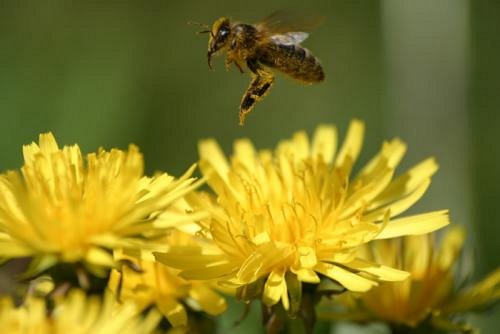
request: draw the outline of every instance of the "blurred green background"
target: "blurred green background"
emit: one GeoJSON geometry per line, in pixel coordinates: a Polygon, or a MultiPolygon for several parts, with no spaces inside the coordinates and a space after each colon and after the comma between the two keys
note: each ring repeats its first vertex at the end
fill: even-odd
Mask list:
{"type": "MultiPolygon", "coordinates": [[[[399,136],[410,145],[403,167],[407,167],[430,155],[436,156],[441,167],[428,194],[415,210],[450,208],[453,222],[466,225],[470,232],[470,247],[475,263],[474,276],[479,278],[499,265],[500,214],[497,205],[500,196],[500,2],[455,0],[383,1],[336,0],[332,1],[110,1],[0,1],[0,170],[19,168],[22,162],[21,145],[37,140],[39,132],[53,131],[61,144],[79,143],[85,152],[99,148],[126,147],[130,143],[137,143],[144,153],[148,172],[162,170],[178,175],[197,159],[196,143],[202,137],[216,137],[229,152],[233,139],[248,136],[260,147],[272,147],[280,139],[289,137],[295,130],[304,129],[310,132],[320,123],[336,123],[343,134],[350,119],[357,117],[366,121],[367,133],[361,161],[365,161],[377,150],[383,139],[399,136]],[[196,27],[186,25],[189,20],[211,23],[221,15],[252,23],[279,8],[297,9],[311,15],[323,15],[327,19],[304,44],[323,62],[327,79],[320,85],[304,86],[280,76],[268,97],[256,107],[243,128],[237,125],[238,105],[250,78],[236,70],[225,72],[222,57],[215,61],[216,71],[209,71],[206,62],[206,35],[195,36],[196,27]]],[[[473,320],[488,334],[500,325],[499,309],[473,320]]],[[[238,331],[255,333],[259,314],[253,314],[238,331]]],[[[224,317],[222,333],[227,332],[238,315],[239,309],[224,317]]]]}

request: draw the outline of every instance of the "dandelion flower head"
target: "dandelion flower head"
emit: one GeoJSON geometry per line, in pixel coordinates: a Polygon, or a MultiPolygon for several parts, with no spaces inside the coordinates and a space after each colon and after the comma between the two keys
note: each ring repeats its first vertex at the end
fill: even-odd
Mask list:
{"type": "MultiPolygon", "coordinates": [[[[227,306],[224,298],[216,292],[210,282],[188,281],[178,276],[179,270],[168,267],[156,261],[152,253],[143,251],[136,254],[125,255],[122,251],[115,251],[115,258],[129,261],[129,265],[123,265],[120,271],[112,269],[109,285],[110,290],[114,292],[120,301],[134,301],[141,310],[153,305],[167,318],[171,325],[175,327],[188,325],[188,311],[202,311],[214,316],[218,315],[224,312],[227,306]]],[[[192,235],[175,230],[171,230],[162,240],[165,245],[193,245],[192,235]]]]}
{"type": "Polygon", "coordinates": [[[433,235],[409,236],[399,239],[377,241],[362,249],[365,257],[386,265],[410,272],[410,278],[400,282],[385,282],[363,294],[344,294],[338,300],[340,305],[344,308],[344,312],[321,312],[321,317],[362,321],[384,321],[395,326],[406,326],[405,332],[411,333],[411,329],[429,325],[439,330],[471,332],[471,328],[467,324],[454,321],[454,316],[491,304],[500,298],[500,269],[495,270],[483,280],[471,286],[465,286],[458,272],[465,234],[464,230],[459,226],[448,229],[438,244],[433,235]]]}
{"type": "Polygon", "coordinates": [[[119,247],[138,247],[153,228],[153,215],[193,188],[193,179],[189,178],[191,171],[178,180],[165,174],[152,177],[145,177],[143,158],[137,147],[132,145],[126,150],[113,149],[109,151],[103,150],[83,156],[78,145],[59,147],[53,135],[48,133],[40,135],[39,143],[23,146],[24,164],[20,171],[8,171],[0,176],[0,258],[33,257],[40,271],[59,262],[82,262],[91,267],[109,267],[113,265],[112,249],[119,247]]]}
{"type": "Polygon", "coordinates": [[[56,300],[53,308],[48,306],[45,300],[37,298],[28,298],[21,306],[15,307],[10,298],[0,298],[0,327],[4,333],[15,334],[33,333],[44,334],[64,334],[68,333],[79,334],[128,334],[153,333],[160,319],[159,313],[153,311],[144,317],[139,316],[136,308],[133,303],[118,305],[110,294],[106,295],[102,300],[96,296],[88,297],[80,290],[71,290],[67,297],[56,300]]]}
{"type": "Polygon", "coordinates": [[[274,152],[267,150],[257,151],[248,139],[235,141],[233,155],[229,161],[215,140],[205,140],[200,143],[200,167],[214,194],[214,201],[200,201],[200,205],[211,212],[211,219],[201,224],[207,227],[207,235],[216,244],[218,252],[208,251],[202,248],[178,249],[174,248],[169,252],[156,254],[157,260],[182,270],[180,276],[190,279],[216,279],[221,283],[239,287],[239,297],[244,300],[259,297],[268,306],[276,304],[281,300],[285,309],[300,302],[301,284],[318,284],[324,278],[330,279],[353,291],[366,291],[376,285],[379,280],[399,281],[407,277],[408,273],[357,257],[356,252],[358,247],[372,240],[430,232],[448,224],[447,211],[439,211],[394,219],[417,201],[426,191],[437,168],[435,161],[430,157],[395,179],[395,170],[406,150],[406,146],[399,138],[385,142],[377,155],[353,177],[353,166],[360,153],[364,134],[364,123],[354,120],[350,125],[344,142],[337,151],[337,132],[334,126],[319,126],[311,141],[305,132],[298,132],[289,140],[281,141],[274,152]]]}

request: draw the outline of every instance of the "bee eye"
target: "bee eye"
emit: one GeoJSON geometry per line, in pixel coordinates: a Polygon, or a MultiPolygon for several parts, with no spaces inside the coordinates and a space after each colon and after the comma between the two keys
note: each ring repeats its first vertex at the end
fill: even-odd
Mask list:
{"type": "Polygon", "coordinates": [[[229,33],[230,32],[226,29],[220,29],[218,35],[221,37],[226,37],[229,33]]]}

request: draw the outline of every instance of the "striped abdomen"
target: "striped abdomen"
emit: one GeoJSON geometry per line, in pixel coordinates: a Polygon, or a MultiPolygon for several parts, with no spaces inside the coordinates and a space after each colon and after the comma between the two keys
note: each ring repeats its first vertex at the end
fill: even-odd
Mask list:
{"type": "Polygon", "coordinates": [[[298,45],[287,45],[270,43],[260,47],[258,61],[264,65],[278,70],[294,78],[307,83],[314,83],[323,81],[325,76],[324,75],[323,69],[318,59],[311,54],[308,50],[298,45]]]}

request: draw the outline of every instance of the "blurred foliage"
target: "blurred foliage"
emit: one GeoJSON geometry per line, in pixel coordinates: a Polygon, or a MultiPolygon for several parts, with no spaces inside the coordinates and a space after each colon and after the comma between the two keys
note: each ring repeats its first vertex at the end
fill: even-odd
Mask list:
{"type": "Polygon", "coordinates": [[[1,134],[10,140],[0,142],[5,167],[12,168],[20,164],[19,148],[22,144],[34,140],[39,132],[51,130],[65,143],[80,142],[87,151],[102,146],[125,146],[130,142],[136,142],[145,152],[148,170],[163,169],[178,173],[196,159],[196,142],[200,137],[214,136],[226,144],[241,136],[251,136],[260,145],[269,145],[301,128],[312,129],[320,122],[335,122],[344,126],[351,117],[361,117],[370,124],[369,138],[380,138],[382,126],[382,72],[379,19],[377,2],[295,3],[315,15],[336,12],[305,43],[324,63],[327,79],[324,84],[306,87],[281,76],[269,95],[250,116],[247,126],[242,128],[237,125],[238,108],[241,96],[250,78],[235,71],[226,73],[221,57],[216,62],[216,71],[209,72],[206,62],[206,36],[195,36],[196,27],[186,25],[189,20],[210,23],[222,14],[249,22],[255,22],[276,8],[293,6],[289,1],[276,2],[271,8],[260,1],[243,6],[237,2],[212,1],[208,3],[157,1],[71,1],[31,2],[29,6],[14,1],[2,3],[0,10],[0,37],[2,41],[0,91],[1,106],[4,117],[1,134]]]}
{"type": "MultiPolygon", "coordinates": [[[[299,129],[311,130],[319,123],[337,123],[343,135],[349,119],[357,117],[367,121],[367,133],[364,157],[372,155],[384,138],[397,135],[408,141],[410,148],[409,165],[430,154],[435,154],[442,165],[425,207],[432,209],[444,207],[455,208],[470,207],[472,212],[459,215],[457,221],[473,228],[475,236],[478,277],[498,266],[500,215],[495,209],[500,196],[500,152],[498,148],[500,119],[500,43],[499,34],[500,5],[494,1],[461,1],[467,11],[467,60],[466,97],[459,89],[457,95],[443,95],[439,107],[463,99],[466,110],[461,132],[446,126],[446,117],[454,117],[453,113],[440,117],[440,108],[408,117],[395,109],[390,90],[394,74],[387,70],[389,61],[384,43],[382,6],[391,2],[354,0],[314,1],[251,1],[134,1],[64,0],[30,1],[0,0],[0,170],[18,168],[22,162],[21,146],[35,140],[40,132],[53,131],[61,144],[79,143],[86,153],[99,147],[125,147],[132,142],[138,144],[144,154],[148,171],[162,170],[178,175],[197,159],[197,140],[215,136],[227,151],[235,138],[248,136],[260,147],[272,147],[281,138],[286,138],[299,129]],[[280,76],[271,92],[250,115],[244,129],[237,125],[239,99],[250,79],[237,71],[225,72],[221,57],[215,61],[215,71],[209,71],[206,62],[206,36],[195,36],[196,28],[185,24],[191,20],[208,23],[223,15],[252,23],[278,8],[295,8],[310,15],[326,16],[324,24],[313,32],[304,45],[320,58],[325,68],[327,79],[321,85],[305,86],[280,76]],[[457,152],[460,163],[468,167],[466,177],[445,178],[455,172],[457,160],[447,160],[449,152],[457,152]],[[458,146],[453,136],[465,137],[466,147],[458,146]],[[471,189],[472,193],[466,196],[448,189],[471,189]],[[420,128],[427,122],[432,128],[420,128]]],[[[433,46],[423,52],[422,57],[431,64],[454,63],[453,56],[436,60],[432,48],[448,48],[447,44],[433,35],[433,26],[424,20],[421,25],[433,46]]],[[[220,324],[226,332],[242,310],[235,306],[220,324]]],[[[242,323],[250,334],[260,316],[257,311],[242,323]]],[[[490,315],[489,328],[500,325],[499,311],[490,315]]],[[[434,1],[427,1],[422,17],[438,8],[434,1]]],[[[442,71],[435,75],[449,76],[449,88],[452,92],[455,82],[452,74],[442,71]]],[[[424,90],[426,83],[415,83],[415,90],[424,90]]],[[[426,107],[425,95],[420,105],[426,107]]]]}

